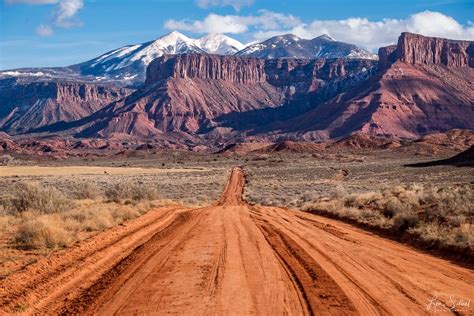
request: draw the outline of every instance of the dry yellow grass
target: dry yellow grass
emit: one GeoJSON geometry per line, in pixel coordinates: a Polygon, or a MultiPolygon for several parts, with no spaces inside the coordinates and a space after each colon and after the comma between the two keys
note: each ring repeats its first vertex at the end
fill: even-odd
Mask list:
{"type": "Polygon", "coordinates": [[[101,231],[123,223],[124,222],[135,218],[145,213],[151,209],[171,203],[168,201],[145,201],[133,204],[107,203],[100,200],[79,200],[74,203],[74,207],[60,212],[52,213],[41,213],[36,210],[13,213],[0,216],[0,227],[11,230],[10,233],[16,246],[21,249],[54,249],[68,246],[81,238],[84,233],[89,233],[101,231]]]}
{"type": "Polygon", "coordinates": [[[53,187],[46,186],[42,186],[36,183],[24,182],[19,182],[14,185],[13,193],[7,200],[3,202],[3,207],[11,210],[11,211],[19,213],[29,211],[35,211],[41,213],[54,213],[64,211],[72,207],[71,201],[59,190],[53,187]]]}
{"type": "Polygon", "coordinates": [[[78,240],[80,235],[84,232],[92,232],[104,230],[140,216],[152,208],[162,205],[155,188],[148,186],[142,186],[137,183],[123,182],[113,185],[107,195],[108,201],[103,200],[101,196],[97,194],[97,187],[92,183],[87,184],[82,181],[78,186],[79,191],[73,193],[81,199],[71,199],[55,187],[42,185],[38,183],[21,181],[14,185],[9,195],[3,197],[0,204],[0,226],[4,233],[9,233],[14,244],[21,249],[53,249],[67,246],[78,240]]]}
{"type": "Polygon", "coordinates": [[[116,175],[139,174],[179,173],[198,172],[204,172],[209,170],[203,168],[177,168],[169,169],[126,167],[108,167],[86,166],[53,166],[49,167],[37,166],[0,166],[0,177],[23,176],[42,176],[47,175],[51,176],[74,175],[92,175],[105,174],[116,175]]]}
{"type": "Polygon", "coordinates": [[[333,214],[341,218],[348,218],[361,223],[365,223],[388,229],[393,229],[401,234],[406,231],[417,235],[422,241],[435,242],[448,246],[468,247],[474,249],[474,232],[473,228],[474,210],[474,187],[470,184],[442,186],[424,185],[416,184],[409,186],[397,186],[377,192],[365,192],[360,194],[336,195],[329,197],[321,197],[303,204],[302,209],[306,211],[324,214],[328,213],[333,214]]]}

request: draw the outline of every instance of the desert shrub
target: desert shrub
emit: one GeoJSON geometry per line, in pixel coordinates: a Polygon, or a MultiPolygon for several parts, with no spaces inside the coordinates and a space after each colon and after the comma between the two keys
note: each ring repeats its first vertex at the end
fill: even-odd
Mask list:
{"type": "Polygon", "coordinates": [[[451,225],[451,226],[455,227],[459,227],[464,223],[468,222],[468,220],[466,216],[462,215],[454,215],[449,217],[449,221],[451,225]]]}
{"type": "Polygon", "coordinates": [[[399,213],[401,214],[397,214],[394,218],[394,227],[398,230],[402,232],[408,229],[416,227],[419,223],[419,218],[417,214],[409,213],[399,213]]]}
{"type": "Polygon", "coordinates": [[[327,212],[332,213],[342,218],[350,218],[362,223],[366,223],[386,228],[393,228],[400,232],[409,231],[416,234],[421,240],[436,241],[446,245],[455,245],[465,247],[474,247],[474,231],[472,222],[474,217],[474,191],[471,184],[446,186],[447,187],[421,186],[416,184],[404,187],[398,186],[378,192],[367,192],[342,196],[335,194],[325,198],[319,198],[313,201],[303,203],[300,209],[312,212],[327,212]]]}
{"type": "Polygon", "coordinates": [[[131,183],[121,182],[123,183],[117,183],[111,187],[107,188],[105,191],[105,196],[108,200],[108,201],[120,203],[120,202],[128,200],[134,201],[153,200],[158,198],[158,193],[156,188],[148,186],[131,183]]]}
{"type": "Polygon", "coordinates": [[[148,186],[136,184],[132,186],[131,191],[131,199],[134,201],[138,201],[153,200],[158,199],[158,192],[156,188],[148,186]]]}
{"type": "Polygon", "coordinates": [[[342,185],[337,185],[333,191],[332,190],[331,197],[335,199],[339,199],[344,197],[347,196],[347,193],[345,189],[342,185]]]}
{"type": "Polygon", "coordinates": [[[84,210],[81,208],[77,209],[75,209],[68,212],[64,214],[63,215],[64,218],[71,219],[75,221],[81,222],[85,221],[88,217],[89,216],[88,214],[93,210],[84,210]]]}
{"type": "Polygon", "coordinates": [[[0,216],[6,215],[7,213],[7,209],[8,201],[9,200],[0,198],[0,216]]]}
{"type": "Polygon", "coordinates": [[[109,228],[115,225],[115,221],[109,209],[100,209],[89,213],[89,215],[83,223],[82,226],[83,230],[88,231],[101,231],[105,229],[109,228]]]}
{"type": "Polygon", "coordinates": [[[440,225],[457,227],[466,222],[472,221],[474,210],[471,205],[474,205],[474,190],[472,189],[472,185],[458,185],[447,187],[437,188],[435,187],[425,190],[421,207],[423,210],[420,217],[423,222],[434,223],[440,225]]]}
{"type": "Polygon", "coordinates": [[[0,158],[0,165],[7,166],[13,163],[14,159],[15,158],[9,155],[1,155],[0,158]]]}
{"type": "Polygon", "coordinates": [[[106,197],[108,201],[120,203],[119,202],[130,197],[131,193],[130,185],[126,183],[117,183],[105,189],[105,197],[106,197]]]}
{"type": "Polygon", "coordinates": [[[421,204],[424,204],[424,192],[416,186],[412,186],[404,192],[397,197],[407,206],[412,209],[414,209],[419,208],[421,204]]]}
{"type": "Polygon", "coordinates": [[[381,215],[379,212],[366,208],[362,208],[360,214],[360,218],[364,220],[365,221],[370,222],[376,219],[381,217],[381,215]]]}
{"type": "Polygon", "coordinates": [[[43,187],[36,183],[20,182],[14,185],[12,197],[9,204],[14,212],[37,211],[41,213],[52,213],[65,211],[72,206],[71,200],[65,196],[62,192],[52,187],[43,187]]]}
{"type": "Polygon", "coordinates": [[[334,213],[336,213],[342,217],[347,218],[355,219],[359,219],[362,218],[361,211],[360,209],[356,208],[355,208],[350,207],[341,209],[337,212],[334,213]]]}
{"type": "Polygon", "coordinates": [[[406,206],[400,201],[400,199],[394,196],[391,196],[386,200],[382,211],[385,216],[389,218],[392,218],[406,210],[406,206]]]}
{"type": "Polygon", "coordinates": [[[440,242],[447,245],[452,245],[462,247],[474,247],[474,229],[473,224],[465,223],[459,227],[453,227],[441,226],[434,223],[430,223],[428,224],[419,226],[411,230],[418,234],[424,240],[432,242],[440,242]]]}
{"type": "Polygon", "coordinates": [[[34,218],[26,221],[19,227],[15,235],[15,241],[16,245],[22,248],[30,249],[53,248],[64,247],[72,243],[73,239],[66,230],[62,227],[61,222],[53,218],[47,217],[42,217],[38,218],[34,218]]]}
{"type": "Polygon", "coordinates": [[[364,207],[373,203],[381,199],[382,197],[383,196],[379,193],[375,192],[363,192],[365,193],[356,194],[352,194],[345,198],[345,204],[348,206],[360,208],[364,207]]]}
{"type": "Polygon", "coordinates": [[[4,216],[0,216],[0,230],[2,231],[6,231],[11,225],[14,220],[14,218],[15,217],[6,215],[4,216]]]}
{"type": "Polygon", "coordinates": [[[312,202],[304,203],[301,208],[302,210],[307,211],[322,211],[334,213],[339,213],[339,212],[348,210],[348,208],[345,208],[342,200],[338,200],[322,199],[321,200],[312,202]]]}
{"type": "Polygon", "coordinates": [[[92,232],[93,231],[101,231],[137,217],[145,213],[155,204],[151,204],[141,203],[131,206],[113,203],[91,202],[73,210],[60,214],[61,220],[63,221],[65,229],[77,232],[84,231],[92,232]]]}
{"type": "Polygon", "coordinates": [[[124,208],[126,207],[122,207],[115,209],[112,213],[112,215],[115,221],[122,222],[133,219],[141,215],[138,209],[134,207],[130,208],[131,207],[124,208]]]}
{"type": "Polygon", "coordinates": [[[267,154],[262,154],[258,156],[253,158],[254,161],[264,161],[268,160],[271,156],[267,154]]]}
{"type": "Polygon", "coordinates": [[[96,199],[101,195],[99,187],[94,183],[85,181],[77,184],[75,189],[74,192],[74,197],[78,199],[96,199]]]}
{"type": "Polygon", "coordinates": [[[309,191],[307,191],[302,194],[301,199],[304,202],[313,201],[317,199],[318,197],[318,195],[313,192],[309,191]]]}

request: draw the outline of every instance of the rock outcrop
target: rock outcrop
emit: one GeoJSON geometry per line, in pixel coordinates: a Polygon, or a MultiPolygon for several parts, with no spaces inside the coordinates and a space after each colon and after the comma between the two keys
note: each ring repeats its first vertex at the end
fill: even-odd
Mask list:
{"type": "Polygon", "coordinates": [[[185,133],[189,135],[205,135],[210,138],[229,138],[259,127],[273,120],[303,112],[320,100],[325,100],[343,91],[346,86],[368,78],[371,71],[376,68],[376,62],[369,60],[266,60],[243,57],[191,54],[182,55],[165,55],[152,62],[148,68],[145,85],[127,98],[113,103],[81,122],[83,127],[77,135],[84,137],[96,136],[105,137],[119,133],[145,138],[158,137],[164,133],[185,133]]]}
{"type": "Polygon", "coordinates": [[[215,80],[222,80],[236,83],[249,84],[262,83],[266,81],[264,68],[265,62],[264,60],[248,58],[241,58],[232,56],[193,54],[184,54],[180,55],[166,55],[153,61],[147,69],[146,85],[169,78],[193,78],[215,80]]]}
{"type": "Polygon", "coordinates": [[[385,47],[381,47],[378,52],[379,60],[379,68],[381,69],[385,69],[387,68],[393,63],[397,60],[397,45],[392,45],[385,47]]]}
{"type": "Polygon", "coordinates": [[[0,130],[13,134],[31,131],[43,126],[61,122],[68,122],[80,119],[95,112],[104,106],[129,94],[130,90],[107,84],[84,83],[71,81],[50,80],[42,81],[34,81],[11,78],[0,80],[0,130]]]}
{"type": "Polygon", "coordinates": [[[286,140],[322,140],[343,138],[358,132],[381,138],[414,139],[427,134],[443,132],[453,129],[474,129],[474,77],[473,42],[431,38],[404,32],[396,45],[379,49],[380,62],[364,59],[262,59],[234,56],[223,56],[203,54],[164,55],[151,62],[148,68],[145,84],[129,95],[129,90],[107,85],[56,80],[27,82],[8,82],[0,79],[0,98],[0,129],[11,134],[31,132],[89,137],[123,139],[134,138],[159,140],[163,144],[189,144],[209,146],[240,142],[256,138],[277,143],[286,140]]]}
{"type": "Polygon", "coordinates": [[[474,42],[470,41],[452,40],[442,38],[428,37],[416,34],[408,33],[402,33],[398,40],[398,45],[385,47],[379,50],[379,57],[381,68],[386,68],[397,60],[413,65],[421,64],[428,65],[443,65],[449,67],[469,67],[474,68],[474,42]]]}
{"type": "Polygon", "coordinates": [[[280,134],[293,137],[322,140],[330,138],[345,137],[355,132],[360,132],[379,137],[415,139],[426,134],[444,132],[455,128],[466,129],[474,129],[474,73],[472,49],[474,42],[460,41],[426,37],[408,33],[402,33],[397,46],[390,46],[379,50],[380,64],[380,72],[368,80],[310,111],[286,122],[275,123],[269,130],[278,130],[280,134]]]}
{"type": "Polygon", "coordinates": [[[303,59],[275,59],[269,60],[244,57],[213,55],[191,54],[184,54],[180,55],[165,55],[156,59],[148,66],[146,84],[148,85],[172,78],[182,78],[220,80],[245,84],[251,84],[267,82],[275,86],[284,86],[297,85],[302,82],[311,83],[313,79],[323,80],[340,79],[362,73],[374,67],[376,63],[372,60],[358,59],[347,60],[343,59],[317,59],[313,60],[303,59]]]}

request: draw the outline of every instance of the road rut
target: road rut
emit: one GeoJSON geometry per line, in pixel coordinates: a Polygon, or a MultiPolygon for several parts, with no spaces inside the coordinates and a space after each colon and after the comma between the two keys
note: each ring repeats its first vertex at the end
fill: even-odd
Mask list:
{"type": "MultiPolygon", "coordinates": [[[[131,314],[260,314],[269,315],[284,314],[313,315],[326,314],[396,315],[433,313],[435,305],[428,305],[435,296],[438,310],[443,304],[452,308],[452,300],[471,299],[474,292],[474,275],[473,271],[339,222],[306,213],[274,207],[250,206],[243,201],[244,177],[241,168],[234,168],[218,204],[198,209],[170,208],[155,210],[122,226],[102,233],[69,249],[58,252],[2,280],[0,284],[0,312],[12,312],[20,306],[25,314],[84,314],[88,315],[131,314]]],[[[474,311],[457,306],[457,310],[443,310],[448,313],[469,314],[474,311]]]]}

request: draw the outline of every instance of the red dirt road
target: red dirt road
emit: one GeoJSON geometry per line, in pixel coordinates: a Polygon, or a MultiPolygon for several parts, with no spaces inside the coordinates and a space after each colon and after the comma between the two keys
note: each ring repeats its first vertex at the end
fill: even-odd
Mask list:
{"type": "Polygon", "coordinates": [[[457,303],[456,310],[442,312],[468,315],[474,312],[474,306],[462,306],[462,300],[474,299],[474,272],[399,244],[362,231],[346,224],[301,212],[270,207],[250,206],[242,201],[244,179],[242,169],[234,168],[219,204],[199,209],[167,208],[153,211],[120,227],[109,230],[71,248],[56,253],[0,281],[0,314],[21,311],[28,314],[57,313],[90,314],[259,314],[359,314],[363,315],[390,314],[396,315],[427,314],[453,306],[452,299],[457,303]]]}

